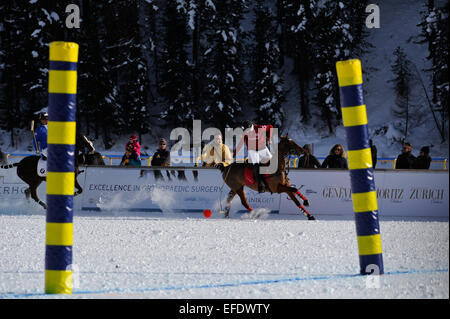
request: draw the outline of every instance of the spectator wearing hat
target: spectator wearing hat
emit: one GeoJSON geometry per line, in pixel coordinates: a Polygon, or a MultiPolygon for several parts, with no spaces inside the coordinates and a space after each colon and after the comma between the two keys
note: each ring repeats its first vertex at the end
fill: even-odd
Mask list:
{"type": "Polygon", "coordinates": [[[137,167],[141,166],[141,162],[140,158],[135,150],[132,145],[129,145],[127,148],[125,153],[120,164],[120,166],[133,166],[137,167]]]}
{"type": "Polygon", "coordinates": [[[304,151],[304,154],[299,160],[298,168],[320,168],[321,165],[317,158],[311,154],[311,145],[306,143],[303,147],[304,151]]]}
{"type": "Polygon", "coordinates": [[[126,149],[131,146],[140,158],[141,154],[141,145],[139,144],[137,136],[134,134],[130,136],[125,148],[126,149]]]}
{"type": "MultiPolygon", "coordinates": [[[[166,149],[167,145],[167,143],[165,139],[164,138],[160,138],[158,145],[158,149],[157,150],[152,157],[151,164],[151,166],[161,166],[165,167],[170,166],[170,152],[166,149]]],[[[154,170],[154,175],[156,180],[160,179],[164,179],[160,171],[158,170],[154,170]]],[[[168,171],[167,170],[167,176],[170,180],[170,176],[168,171]]]]}
{"type": "Polygon", "coordinates": [[[414,169],[429,169],[432,160],[430,156],[429,157],[430,148],[427,146],[425,146],[421,148],[419,156],[416,159],[413,166],[414,169]]]}
{"type": "Polygon", "coordinates": [[[412,155],[412,144],[408,142],[405,142],[402,147],[401,153],[397,158],[396,162],[395,169],[410,169],[414,168],[414,164],[416,159],[414,155],[412,155]]]}
{"type": "Polygon", "coordinates": [[[169,166],[170,164],[170,152],[166,149],[167,145],[166,139],[162,138],[159,141],[157,150],[154,154],[151,161],[151,166],[169,166]]]}

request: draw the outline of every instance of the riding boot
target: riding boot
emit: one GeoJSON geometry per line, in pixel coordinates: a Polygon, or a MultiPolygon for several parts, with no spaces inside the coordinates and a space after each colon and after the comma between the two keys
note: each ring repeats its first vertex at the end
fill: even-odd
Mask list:
{"type": "Polygon", "coordinates": [[[253,164],[253,174],[256,182],[258,186],[258,193],[263,193],[264,191],[263,185],[262,185],[261,181],[261,177],[259,173],[259,168],[260,164],[253,164]]]}

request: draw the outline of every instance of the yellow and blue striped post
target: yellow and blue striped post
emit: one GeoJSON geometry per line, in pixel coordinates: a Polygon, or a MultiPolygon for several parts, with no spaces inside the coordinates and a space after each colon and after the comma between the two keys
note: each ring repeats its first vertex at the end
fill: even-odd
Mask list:
{"type": "Polygon", "coordinates": [[[373,270],[373,264],[377,266],[380,275],[384,273],[380,232],[378,217],[378,208],[371,153],[369,142],[368,124],[363,92],[361,62],[357,59],[336,62],[336,66],[340,91],[340,99],[343,122],[345,128],[348,151],[348,165],[350,173],[353,205],[355,219],[361,274],[371,274],[373,270]]]}
{"type": "Polygon", "coordinates": [[[49,117],[48,128],[47,192],[46,239],[45,268],[45,292],[51,294],[72,294],[72,255],[73,233],[73,204],[75,173],[76,110],[77,74],[78,50],[78,44],[69,42],[51,42],[50,47],[49,90],[49,98],[48,113],[49,117]]]}

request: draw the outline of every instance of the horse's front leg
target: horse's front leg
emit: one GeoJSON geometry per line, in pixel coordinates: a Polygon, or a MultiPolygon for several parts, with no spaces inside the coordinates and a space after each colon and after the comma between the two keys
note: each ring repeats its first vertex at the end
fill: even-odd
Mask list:
{"type": "Polygon", "coordinates": [[[315,220],[314,216],[311,215],[305,208],[297,199],[294,193],[291,192],[287,192],[288,196],[293,200],[297,207],[299,207],[304,214],[308,219],[309,220],[315,220]]]}
{"type": "Polygon", "coordinates": [[[303,194],[297,189],[295,192],[295,194],[299,196],[302,200],[303,201],[303,205],[307,207],[309,206],[309,202],[303,194]]]}
{"type": "Polygon", "coordinates": [[[287,193],[289,197],[293,200],[296,206],[299,207],[304,214],[308,219],[309,220],[315,220],[315,218],[305,209],[304,205],[301,204],[296,197],[297,196],[299,192],[296,188],[280,184],[278,187],[278,192],[281,193],[287,193]]]}
{"type": "Polygon", "coordinates": [[[294,187],[286,185],[279,184],[278,187],[278,193],[284,192],[288,193],[289,192],[294,193],[299,196],[302,200],[303,201],[303,205],[307,207],[309,206],[309,202],[306,198],[299,190],[294,187]]]}
{"type": "Polygon", "coordinates": [[[76,172],[75,177],[75,187],[77,190],[74,194],[74,196],[76,196],[82,193],[83,191],[83,190],[77,179],[78,175],[78,172],[76,172]]]}
{"type": "Polygon", "coordinates": [[[35,185],[30,185],[30,189],[29,187],[31,197],[39,204],[45,209],[47,209],[47,207],[46,203],[40,200],[37,194],[37,188],[40,184],[40,181],[39,184],[35,185]]]}
{"type": "Polygon", "coordinates": [[[227,197],[225,209],[225,215],[224,213],[225,218],[228,218],[229,216],[229,212],[231,207],[231,203],[233,199],[236,194],[237,193],[232,190],[231,189],[227,197]]]}

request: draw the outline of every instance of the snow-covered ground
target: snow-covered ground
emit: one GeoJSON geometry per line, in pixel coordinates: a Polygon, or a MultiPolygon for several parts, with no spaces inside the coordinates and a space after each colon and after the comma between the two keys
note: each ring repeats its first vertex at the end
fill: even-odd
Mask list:
{"type": "Polygon", "coordinates": [[[129,216],[102,216],[98,213],[75,214],[74,222],[73,261],[75,265],[73,295],[44,295],[45,214],[38,212],[17,215],[0,215],[0,298],[159,298],[163,299],[198,298],[222,299],[237,298],[257,299],[374,298],[449,298],[449,221],[387,220],[380,219],[385,275],[380,277],[360,276],[354,220],[329,220],[307,221],[301,216],[288,216],[267,215],[260,219],[251,219],[246,215],[235,215],[227,221],[218,213],[207,219],[200,214],[148,214],[129,216]]]}

